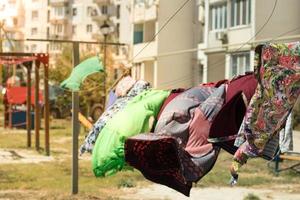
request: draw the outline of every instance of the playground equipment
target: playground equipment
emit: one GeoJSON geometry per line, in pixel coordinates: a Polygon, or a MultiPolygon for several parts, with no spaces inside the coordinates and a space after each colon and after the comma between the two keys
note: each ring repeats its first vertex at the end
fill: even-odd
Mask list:
{"type": "Polygon", "coordinates": [[[31,147],[31,124],[32,102],[34,102],[34,107],[35,135],[35,146],[36,150],[40,150],[40,133],[39,135],[40,128],[39,124],[40,120],[39,88],[40,78],[39,70],[41,66],[43,66],[44,76],[44,119],[45,141],[45,149],[46,155],[50,155],[49,134],[49,90],[48,79],[49,55],[41,53],[21,53],[12,52],[8,53],[0,53],[0,65],[4,65],[6,67],[10,67],[18,65],[23,65],[27,70],[26,98],[26,118],[27,140],[27,147],[31,147]],[[31,73],[34,66],[35,68],[35,82],[34,91],[31,85],[31,73]],[[32,98],[32,92],[33,94],[34,101],[32,98]]]}
{"type": "MultiPolygon", "coordinates": [[[[10,128],[14,127],[19,128],[26,128],[26,99],[27,89],[26,87],[22,87],[18,86],[20,87],[7,87],[5,90],[4,97],[3,102],[4,100],[4,127],[6,128],[10,128]]],[[[39,91],[39,102],[38,106],[41,106],[43,103],[43,97],[41,91],[39,91]]],[[[30,124],[31,129],[34,129],[34,114],[35,113],[31,112],[31,126],[30,124]]],[[[31,98],[31,106],[35,107],[34,95],[32,95],[31,98]]],[[[31,93],[34,93],[34,88],[31,88],[31,93]]]]}

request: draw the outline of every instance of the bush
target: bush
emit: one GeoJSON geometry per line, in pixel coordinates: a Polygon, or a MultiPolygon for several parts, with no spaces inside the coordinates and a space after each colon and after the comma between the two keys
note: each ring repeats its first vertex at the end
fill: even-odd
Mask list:
{"type": "Polygon", "coordinates": [[[246,197],[245,196],[243,200],[259,200],[261,199],[257,196],[253,194],[249,193],[246,197]]]}

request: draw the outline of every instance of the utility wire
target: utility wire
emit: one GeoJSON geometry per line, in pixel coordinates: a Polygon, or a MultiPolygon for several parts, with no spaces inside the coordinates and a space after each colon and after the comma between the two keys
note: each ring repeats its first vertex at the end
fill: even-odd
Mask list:
{"type": "MultiPolygon", "coordinates": [[[[273,8],[268,18],[262,26],[248,41],[243,44],[233,52],[232,53],[232,54],[236,53],[246,45],[260,33],[261,33],[261,32],[266,26],[268,24],[274,13],[278,2],[278,0],[276,0],[274,4],[273,8]]],[[[213,65],[209,67],[211,68],[214,68],[216,65],[224,63],[224,59],[220,60],[212,64],[213,65]]]]}
{"type": "Polygon", "coordinates": [[[149,42],[147,42],[145,46],[132,58],[130,63],[132,63],[135,58],[146,48],[150,45],[150,43],[154,41],[156,37],[169,23],[181,10],[185,7],[190,0],[186,0],[170,17],[168,19],[160,28],[155,34],[149,42]]]}

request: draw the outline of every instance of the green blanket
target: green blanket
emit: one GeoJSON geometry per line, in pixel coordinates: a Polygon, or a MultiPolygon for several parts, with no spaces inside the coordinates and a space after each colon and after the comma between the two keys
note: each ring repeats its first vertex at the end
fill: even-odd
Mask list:
{"type": "Polygon", "coordinates": [[[122,169],[125,163],[124,156],[124,147],[125,139],[132,136],[145,132],[149,132],[151,128],[149,124],[149,119],[152,117],[156,118],[161,106],[166,98],[168,97],[170,91],[156,90],[149,90],[142,93],[131,100],[124,109],[116,114],[112,119],[108,121],[106,125],[102,130],[100,134],[97,139],[93,152],[92,157],[92,162],[94,174],[98,177],[105,176],[113,174],[122,169]]]}
{"type": "Polygon", "coordinates": [[[80,88],[81,83],[83,82],[86,77],[94,73],[104,71],[103,65],[100,59],[96,56],[85,60],[75,67],[72,71],[71,75],[59,85],[65,89],[69,89],[73,91],[78,91],[80,88]]]}

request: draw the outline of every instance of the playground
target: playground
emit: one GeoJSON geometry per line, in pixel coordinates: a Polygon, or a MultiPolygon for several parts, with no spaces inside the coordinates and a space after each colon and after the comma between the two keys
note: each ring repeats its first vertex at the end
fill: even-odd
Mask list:
{"type": "MultiPolygon", "coordinates": [[[[18,129],[6,129],[0,128],[1,132],[0,137],[0,199],[185,199],[186,197],[167,188],[147,181],[137,170],[124,170],[116,175],[104,178],[95,178],[91,170],[91,163],[89,154],[79,157],[79,194],[75,196],[70,195],[71,181],[71,152],[72,148],[71,143],[72,140],[70,123],[68,119],[64,120],[58,120],[50,119],[50,130],[51,136],[50,140],[51,152],[51,156],[45,156],[42,148],[39,153],[33,148],[26,148],[26,130],[18,129]]],[[[261,159],[255,159],[250,161],[241,174],[244,178],[240,180],[238,187],[230,188],[227,181],[230,176],[227,168],[231,161],[231,157],[227,152],[222,152],[216,164],[215,168],[207,176],[202,179],[192,191],[190,199],[199,199],[200,196],[206,199],[218,199],[215,195],[220,194],[229,199],[235,196],[242,200],[248,196],[252,197],[254,196],[260,199],[280,199],[285,196],[285,199],[298,199],[300,191],[299,173],[292,170],[282,172],[277,176],[274,174],[273,169],[268,168],[266,162],[261,159]],[[222,193],[215,193],[221,189],[222,193]]],[[[79,139],[81,143],[84,139],[85,129],[81,128],[79,139]]],[[[300,140],[300,132],[295,132],[295,140],[300,140]]],[[[292,161],[286,161],[282,166],[287,165],[291,165],[292,161]]],[[[0,120],[3,120],[2,115],[0,120]]]]}

